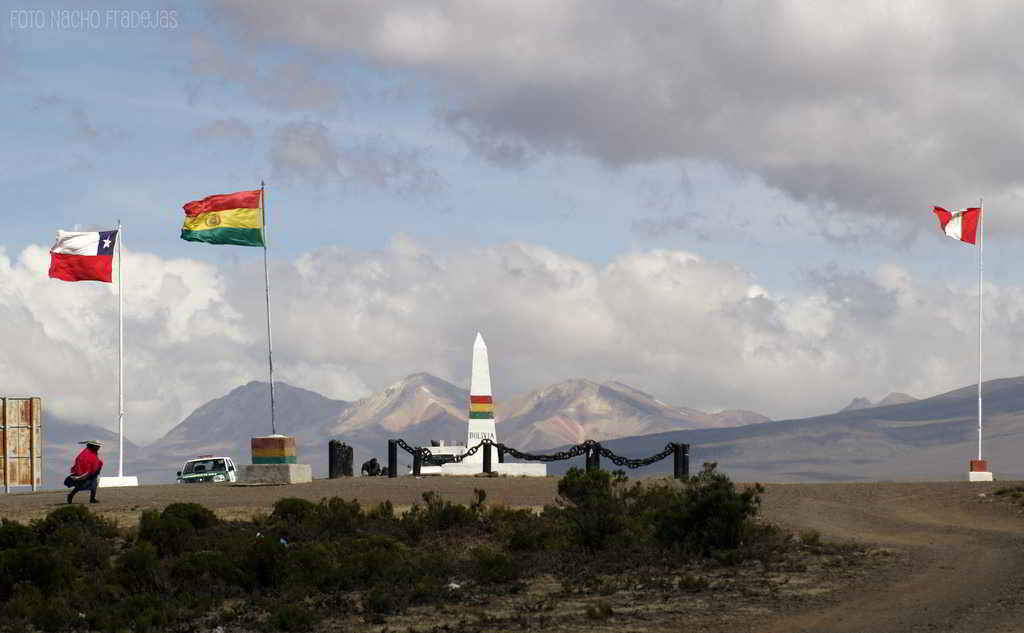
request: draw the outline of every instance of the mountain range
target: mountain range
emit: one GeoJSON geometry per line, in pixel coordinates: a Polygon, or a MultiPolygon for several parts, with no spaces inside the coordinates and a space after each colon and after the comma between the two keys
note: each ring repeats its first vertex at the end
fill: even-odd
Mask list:
{"type": "MultiPolygon", "coordinates": [[[[660,451],[667,442],[689,442],[693,467],[706,460],[716,461],[733,476],[748,480],[806,481],[964,478],[967,460],[976,456],[976,385],[921,400],[896,392],[875,403],[861,397],[834,414],[777,422],[755,412],[734,409],[713,413],[668,404],[623,383],[572,379],[498,402],[496,412],[499,441],[530,452],[554,450],[592,438],[622,455],[640,458],[660,451]]],[[[336,400],[276,381],[274,431],[296,437],[301,461],[312,464],[315,476],[326,476],[328,439],[340,439],[354,447],[356,466],[370,456],[386,457],[386,440],[399,437],[413,445],[426,445],[432,440],[465,441],[467,391],[430,374],[416,373],[359,401],[336,400]]],[[[201,406],[159,440],[142,448],[126,442],[126,474],[138,474],[145,483],[170,482],[183,460],[204,453],[226,453],[242,463],[248,462],[250,437],[271,433],[268,411],[269,388],[266,382],[251,382],[201,406]]],[[[997,476],[1024,475],[1024,410],[1024,381],[1024,377],[984,382],[986,409],[985,455],[991,454],[997,476]]],[[[80,439],[94,436],[107,442],[108,473],[116,470],[116,436],[107,431],[51,418],[44,429],[48,487],[61,480],[80,439]]],[[[643,470],[643,474],[665,473],[672,465],[666,460],[643,470]]],[[[571,463],[551,463],[549,473],[563,472],[571,463]]],[[[412,460],[399,453],[401,465],[412,460]]]]}
{"type": "Polygon", "coordinates": [[[855,397],[847,406],[840,410],[840,412],[876,407],[881,407],[899,404],[904,404],[917,401],[917,398],[901,392],[892,392],[876,403],[874,403],[864,397],[855,397]]]}
{"type": "MultiPolygon", "coordinates": [[[[717,462],[722,470],[739,481],[803,482],[900,480],[904,481],[965,480],[969,460],[978,457],[977,384],[927,398],[900,403],[841,410],[834,414],[721,429],[697,429],[608,440],[603,446],[623,456],[640,457],[659,452],[669,442],[683,442],[691,445],[691,472],[705,461],[717,462]]],[[[1024,376],[987,381],[982,384],[984,408],[983,456],[997,480],[1024,479],[1024,376]]],[[[668,459],[644,469],[645,474],[668,473],[672,465],[668,459]]],[[[553,475],[562,472],[569,466],[559,461],[548,469],[553,475]]]]}
{"type": "MultiPolygon", "coordinates": [[[[187,459],[200,454],[225,453],[244,463],[248,459],[250,438],[275,431],[296,437],[300,456],[307,456],[316,476],[326,475],[326,447],[330,438],[345,441],[354,448],[357,465],[372,456],[386,458],[386,440],[399,437],[414,445],[428,445],[430,441],[465,442],[468,391],[427,373],[415,373],[359,401],[336,400],[281,382],[275,382],[275,420],[272,428],[268,413],[269,391],[267,382],[251,382],[204,404],[150,446],[126,448],[125,474],[138,474],[146,482],[171,481],[178,466],[187,459]]],[[[770,421],[768,417],[752,411],[730,410],[714,413],[669,405],[650,395],[619,382],[600,383],[576,378],[496,403],[499,440],[523,450],[536,451],[562,444],[696,428],[713,428],[770,421]]],[[[45,441],[60,441],[48,455],[70,460],[75,444],[70,438],[93,434],[116,447],[116,436],[51,419],[49,428],[63,427],[57,434],[43,432],[45,441]]],[[[58,463],[59,468],[47,474],[47,482],[62,480],[65,464],[58,463]]],[[[116,467],[116,449],[105,448],[108,469],[116,467]]]]}

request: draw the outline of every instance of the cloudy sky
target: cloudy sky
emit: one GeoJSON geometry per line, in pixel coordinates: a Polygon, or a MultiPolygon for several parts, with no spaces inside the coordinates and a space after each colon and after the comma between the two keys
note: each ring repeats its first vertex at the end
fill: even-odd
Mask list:
{"type": "Polygon", "coordinates": [[[490,348],[497,399],[571,377],[620,380],[669,402],[702,409],[749,408],[779,419],[836,410],[854,397],[904,391],[921,398],[977,380],[978,249],[943,237],[930,209],[985,204],[985,377],[1024,375],[1024,288],[1020,276],[1024,119],[1024,11],[1017,3],[729,1],[611,0],[410,0],[119,4],[0,0],[0,181],[5,199],[0,252],[0,393],[43,395],[48,412],[79,421],[115,427],[116,299],[112,285],[48,280],[48,250],[57,228],[124,226],[128,437],[153,441],[199,405],[249,380],[266,378],[262,251],[179,240],[185,201],[267,184],[276,376],[334,398],[355,399],[421,370],[467,386],[473,335],[481,330],[490,348]]]}

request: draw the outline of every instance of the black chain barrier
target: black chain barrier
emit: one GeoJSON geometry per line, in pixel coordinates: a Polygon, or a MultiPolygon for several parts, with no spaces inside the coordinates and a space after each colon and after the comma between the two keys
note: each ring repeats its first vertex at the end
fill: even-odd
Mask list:
{"type": "Polygon", "coordinates": [[[505,454],[522,460],[542,462],[551,462],[564,460],[596,453],[608,459],[617,466],[624,466],[630,469],[634,469],[650,465],[674,454],[677,444],[668,443],[661,452],[645,458],[631,459],[616,454],[592,439],[552,454],[534,454],[523,452],[509,446],[486,439],[459,455],[434,456],[428,447],[414,447],[401,439],[397,439],[395,444],[414,457],[418,455],[423,465],[441,465],[445,463],[461,463],[464,459],[477,453],[484,445],[496,446],[500,455],[505,454]]]}
{"type": "Polygon", "coordinates": [[[669,443],[661,452],[646,458],[636,459],[631,459],[620,456],[605,448],[599,445],[598,452],[618,466],[625,466],[631,469],[647,466],[663,459],[673,454],[675,449],[674,444],[669,443]]]}

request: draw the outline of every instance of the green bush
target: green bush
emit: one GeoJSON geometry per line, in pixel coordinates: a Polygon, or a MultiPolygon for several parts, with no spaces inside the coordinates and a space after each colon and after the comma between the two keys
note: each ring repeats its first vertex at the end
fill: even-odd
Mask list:
{"type": "Polygon", "coordinates": [[[706,555],[716,550],[733,550],[740,546],[742,538],[758,511],[763,487],[758,484],[741,492],[737,491],[732,481],[722,473],[716,472],[714,464],[707,464],[701,473],[691,478],[681,491],[673,495],[664,509],[653,516],[655,538],[664,547],[686,549],[706,555]]]}
{"type": "Polygon", "coordinates": [[[276,587],[284,578],[288,563],[287,559],[288,553],[287,548],[278,541],[268,538],[258,538],[251,542],[244,556],[239,562],[240,575],[239,583],[247,589],[264,589],[276,587]]]}
{"type": "Polygon", "coordinates": [[[203,530],[217,525],[221,522],[212,511],[202,505],[194,503],[175,503],[167,506],[160,515],[164,519],[175,517],[183,520],[187,522],[196,530],[203,530]]]}
{"type": "Polygon", "coordinates": [[[32,526],[41,542],[46,543],[66,540],[70,537],[78,539],[89,536],[110,539],[114,538],[119,534],[115,524],[92,513],[83,505],[65,505],[50,512],[44,519],[33,522],[32,526]]]}
{"type": "Polygon", "coordinates": [[[572,539],[590,553],[605,549],[611,539],[624,531],[626,524],[626,506],[619,491],[626,478],[619,472],[614,477],[605,470],[586,471],[573,467],[568,470],[566,474],[558,483],[558,491],[561,503],[566,506],[564,514],[573,528],[572,539]]]}
{"type": "Polygon", "coordinates": [[[337,555],[332,547],[324,543],[304,543],[290,548],[287,557],[287,585],[292,588],[304,588],[308,591],[329,591],[340,585],[342,581],[338,577],[338,570],[337,555]]]}
{"type": "MultiPolygon", "coordinates": [[[[49,630],[147,631],[198,630],[209,615],[244,630],[311,630],[320,625],[320,613],[336,613],[360,606],[369,622],[387,624],[384,617],[417,605],[470,600],[492,588],[519,589],[524,579],[550,573],[576,591],[618,591],[641,570],[668,579],[662,591],[704,591],[708,582],[699,576],[680,575],[677,556],[666,556],[666,549],[704,556],[723,565],[757,559],[768,569],[786,547],[800,548],[786,533],[753,522],[760,500],[760,487],[739,492],[727,478],[710,468],[683,484],[628,484],[623,472],[570,470],[558,483],[559,505],[541,512],[486,506],[486,494],[478,489],[470,505],[455,504],[429,492],[408,512],[397,518],[389,501],[365,511],[358,502],[331,498],[314,503],[301,499],[280,499],[270,515],[244,522],[222,521],[199,504],[183,503],[143,512],[137,531],[123,532],[81,506],[63,507],[27,527],[11,521],[0,521],[0,612],[0,631],[49,630]],[[452,580],[471,582],[460,589],[449,589],[452,580]],[[237,605],[256,605],[255,611],[237,605]]],[[[596,605],[587,616],[596,620],[611,618],[612,612],[596,605]]],[[[821,548],[812,535],[804,535],[805,549],[821,548]]]]}
{"type": "Polygon", "coordinates": [[[271,517],[272,520],[281,521],[287,523],[300,523],[307,521],[313,517],[317,510],[317,505],[305,499],[295,498],[284,498],[276,501],[271,517]]]}
{"type": "Polygon", "coordinates": [[[23,548],[38,544],[36,533],[32,528],[11,520],[5,518],[0,520],[0,550],[23,548]]]}
{"type": "Polygon", "coordinates": [[[523,575],[523,567],[522,563],[506,553],[485,547],[479,547],[471,550],[470,571],[471,578],[476,582],[482,585],[505,585],[518,583],[523,575]]]}
{"type": "Polygon", "coordinates": [[[146,510],[141,514],[138,532],[138,538],[153,545],[161,557],[178,555],[189,548],[196,533],[195,529],[187,518],[173,514],[165,516],[156,510],[146,510]]]}
{"type": "Polygon", "coordinates": [[[510,509],[499,505],[487,509],[484,513],[483,519],[487,528],[505,548],[512,552],[523,553],[543,551],[554,546],[557,540],[557,532],[552,521],[538,516],[528,509],[510,509]]]}
{"type": "Polygon", "coordinates": [[[67,598],[61,596],[48,599],[44,607],[35,610],[31,619],[33,625],[38,629],[47,633],[74,630],[76,621],[81,621],[76,612],[70,605],[67,598]]]}
{"type": "Polygon", "coordinates": [[[120,584],[130,591],[149,590],[155,590],[160,588],[160,561],[155,547],[147,541],[138,541],[134,547],[122,553],[115,565],[115,574],[120,584]]]}
{"type": "Polygon", "coordinates": [[[227,553],[221,550],[202,550],[187,553],[176,559],[169,570],[169,578],[180,587],[186,590],[195,587],[211,588],[226,585],[235,585],[239,583],[241,573],[237,565],[227,553]]]}
{"type": "Polygon", "coordinates": [[[423,493],[424,506],[414,505],[406,517],[421,522],[424,528],[434,531],[445,531],[460,528],[472,527],[476,525],[478,516],[472,509],[460,504],[454,504],[447,500],[442,500],[436,492],[430,491],[423,493]]]}
{"type": "Polygon", "coordinates": [[[364,515],[358,501],[354,500],[347,502],[340,498],[335,497],[321,501],[318,509],[320,528],[322,532],[327,532],[335,536],[346,534],[351,534],[361,527],[364,521],[364,515]]]}
{"type": "Polygon", "coordinates": [[[338,542],[338,549],[346,554],[338,559],[338,574],[342,588],[355,589],[367,587],[377,583],[400,582],[406,574],[401,569],[403,562],[408,556],[408,547],[390,536],[369,536],[343,539],[338,542]]]}
{"type": "MultiPolygon", "coordinates": [[[[387,500],[366,512],[366,518],[372,522],[384,522],[394,520],[394,508],[390,500],[387,500]]],[[[355,500],[351,503],[357,503],[355,500]]]]}
{"type": "Polygon", "coordinates": [[[361,603],[364,613],[376,615],[392,615],[401,613],[408,606],[408,600],[405,594],[383,585],[376,585],[363,595],[361,603]]]}
{"type": "Polygon", "coordinates": [[[304,632],[311,631],[322,618],[319,613],[301,602],[283,601],[273,606],[267,619],[264,624],[263,630],[277,632],[304,632]]]}
{"type": "Polygon", "coordinates": [[[140,592],[127,596],[124,600],[108,605],[91,605],[86,616],[91,629],[102,631],[132,631],[136,633],[146,633],[162,631],[174,622],[187,618],[189,614],[178,609],[175,601],[169,600],[158,592],[140,592]]]}
{"type": "Polygon", "coordinates": [[[8,601],[16,584],[24,582],[39,589],[45,596],[50,596],[70,582],[74,570],[67,560],[61,556],[59,551],[46,546],[35,546],[25,548],[0,551],[0,601],[8,601]]]}

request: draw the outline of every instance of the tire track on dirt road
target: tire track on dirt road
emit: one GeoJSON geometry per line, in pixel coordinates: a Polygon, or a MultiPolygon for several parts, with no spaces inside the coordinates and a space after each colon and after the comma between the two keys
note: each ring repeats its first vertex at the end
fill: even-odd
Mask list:
{"type": "Polygon", "coordinates": [[[907,552],[907,564],[863,585],[841,593],[833,605],[815,611],[774,617],[753,629],[767,633],[919,633],[1007,633],[1024,631],[1024,518],[1002,503],[991,503],[992,492],[1005,484],[927,483],[768,486],[764,508],[764,517],[796,531],[815,529],[828,539],[850,540],[890,547],[907,552]]]}

